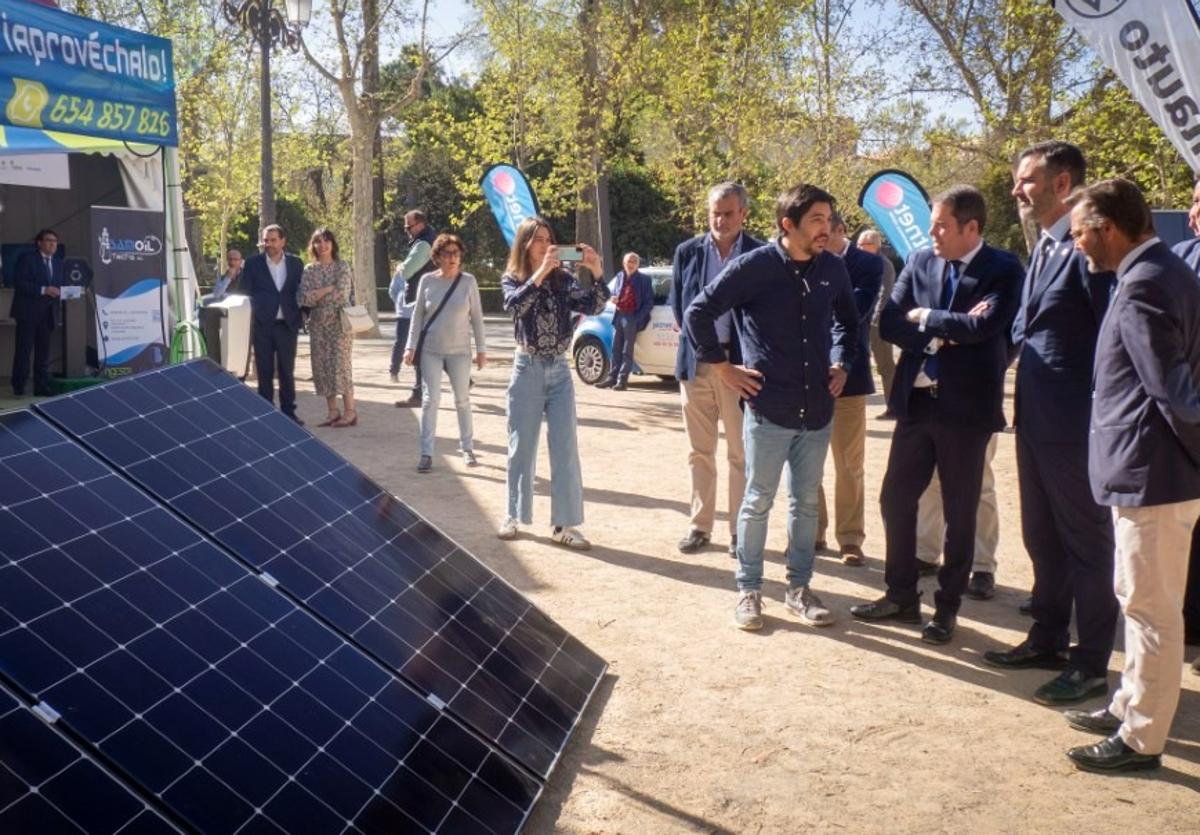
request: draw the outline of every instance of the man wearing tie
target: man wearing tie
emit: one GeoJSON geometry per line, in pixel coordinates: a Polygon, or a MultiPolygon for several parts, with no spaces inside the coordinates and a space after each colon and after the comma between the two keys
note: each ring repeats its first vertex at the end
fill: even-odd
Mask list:
{"type": "Polygon", "coordinates": [[[252,318],[251,334],[260,395],[269,401],[274,401],[274,378],[276,367],[279,373],[279,406],[283,413],[302,424],[295,411],[294,367],[301,316],[298,300],[298,289],[303,267],[299,258],[284,252],[286,236],[281,226],[273,224],[263,229],[264,252],[246,260],[239,286],[240,291],[251,298],[252,318]]]}
{"type": "Polygon", "coordinates": [[[1128,181],[1114,178],[1091,185],[1069,197],[1071,234],[1093,269],[1116,271],[1117,285],[1097,341],[1088,458],[1090,482],[1095,501],[1112,507],[1115,531],[1115,591],[1125,618],[1125,664],[1120,687],[1107,707],[1093,712],[1069,710],[1063,715],[1073,727],[1106,735],[1101,743],[1070,748],[1067,755],[1080,768],[1104,772],[1158,768],[1179,699],[1184,651],[1183,598],[1191,533],[1200,515],[1200,284],[1190,267],[1155,236],[1151,213],[1138,187],[1128,181]]]}
{"type": "Polygon", "coordinates": [[[1107,692],[1107,667],[1113,647],[1119,605],[1112,588],[1114,547],[1111,514],[1094,501],[1088,479],[1087,441],[1091,406],[1091,379],[1097,339],[1115,277],[1110,272],[1089,273],[1086,258],[1071,245],[1068,195],[1085,182],[1085,159],[1079,148],[1065,142],[1049,140],[1022,151],[1015,170],[1013,194],[1023,219],[1034,219],[1040,228],[1013,328],[1013,339],[1021,351],[1016,380],[1015,423],[1023,540],[1033,564],[1033,623],[1025,640],[1012,649],[984,652],[985,663],[1002,668],[1063,669],[1062,674],[1035,690],[1034,700],[1045,705],[1072,704],[1107,692]],[[1079,642],[1068,651],[1072,608],[1075,614],[1079,642]]]}
{"type": "Polygon", "coordinates": [[[38,396],[52,395],[49,384],[49,356],[50,336],[57,323],[63,271],[62,261],[54,257],[58,246],[58,237],[52,229],[42,229],[35,238],[36,251],[23,254],[17,264],[14,279],[14,295],[10,315],[16,321],[16,340],[11,378],[14,395],[23,396],[29,373],[31,352],[33,356],[34,394],[38,396]]]}
{"type": "Polygon", "coordinates": [[[1003,382],[1007,365],[1008,333],[1020,299],[1022,267],[1015,255],[987,246],[982,237],[987,212],[983,195],[971,186],[955,186],[933,200],[930,232],[934,248],[914,252],[899,277],[879,320],[882,337],[903,349],[888,405],[898,418],[880,497],[886,535],[885,596],[850,608],[856,618],[921,623],[916,552],[917,503],[936,469],[940,477],[946,526],[945,562],[939,572],[934,616],[922,631],[922,641],[941,645],[951,639],[973,561],[976,517],[987,445],[992,434],[1003,428],[1003,382]]]}

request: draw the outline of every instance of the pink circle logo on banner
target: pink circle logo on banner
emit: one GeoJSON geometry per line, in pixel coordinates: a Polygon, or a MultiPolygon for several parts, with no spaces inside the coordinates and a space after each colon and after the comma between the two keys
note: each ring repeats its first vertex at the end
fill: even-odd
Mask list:
{"type": "Polygon", "coordinates": [[[903,189],[896,183],[889,181],[884,181],[877,186],[875,194],[876,199],[884,208],[893,209],[899,206],[903,200],[903,189]]]}
{"type": "Polygon", "coordinates": [[[516,184],[513,178],[509,172],[504,170],[498,170],[492,176],[492,181],[493,185],[498,191],[506,196],[512,196],[515,191],[516,184]]]}

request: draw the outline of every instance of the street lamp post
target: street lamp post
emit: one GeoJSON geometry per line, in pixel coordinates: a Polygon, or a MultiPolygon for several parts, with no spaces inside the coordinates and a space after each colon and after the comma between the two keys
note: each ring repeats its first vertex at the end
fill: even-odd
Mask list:
{"type": "Polygon", "coordinates": [[[260,48],[261,64],[260,82],[261,150],[260,228],[276,222],[276,209],[273,185],[273,142],[272,135],[270,58],[272,48],[278,46],[297,53],[301,45],[301,31],[311,19],[312,0],[285,0],[286,17],[271,0],[222,0],[222,10],[226,18],[252,36],[260,48]]]}

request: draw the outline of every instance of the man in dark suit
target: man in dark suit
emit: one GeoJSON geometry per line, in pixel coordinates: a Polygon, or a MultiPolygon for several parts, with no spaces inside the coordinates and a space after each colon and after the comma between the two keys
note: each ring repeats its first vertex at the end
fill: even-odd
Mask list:
{"type": "Polygon", "coordinates": [[[1200,515],[1200,285],[1192,269],[1155,236],[1150,211],[1138,187],[1123,179],[1099,182],[1071,195],[1071,234],[1094,270],[1115,270],[1118,282],[1097,342],[1089,446],[1089,479],[1096,502],[1113,507],[1116,546],[1115,591],[1125,618],[1125,667],[1120,687],[1107,708],[1096,711],[1068,710],[1064,716],[1073,727],[1109,735],[1100,743],[1072,748],[1067,755],[1082,769],[1110,772],[1158,767],[1178,701],[1184,655],[1183,600],[1189,540],[1200,515]]]}
{"type": "Polygon", "coordinates": [[[880,320],[881,336],[903,349],[888,405],[898,418],[880,495],[886,534],[885,597],[852,607],[853,616],[867,620],[893,619],[920,624],[916,535],[918,501],[936,469],[941,483],[946,530],[945,561],[939,572],[934,615],[921,634],[924,641],[938,644],[950,641],[973,561],[976,517],[987,445],[992,434],[1003,428],[1003,381],[1008,362],[1008,334],[1019,300],[1023,271],[1017,257],[987,245],[982,237],[987,211],[982,193],[969,186],[955,186],[933,200],[931,219],[932,248],[913,253],[898,279],[880,320]]]}
{"type": "Polygon", "coordinates": [[[640,259],[636,253],[630,251],[622,258],[623,270],[614,277],[610,289],[615,309],[612,321],[613,326],[612,359],[609,377],[598,384],[597,388],[613,388],[619,391],[625,390],[634,361],[633,356],[637,335],[649,325],[654,304],[653,286],[649,276],[639,271],[640,259]]]}
{"type": "Polygon", "coordinates": [[[296,414],[294,372],[298,333],[301,323],[298,290],[303,267],[299,258],[284,252],[286,236],[281,226],[273,224],[263,229],[264,252],[246,259],[238,290],[251,298],[252,318],[251,334],[260,395],[269,401],[274,401],[274,378],[277,367],[279,375],[279,402],[281,411],[298,423],[303,423],[296,414]]]}
{"type": "MultiPolygon", "coordinates": [[[[862,544],[865,540],[865,498],[864,475],[867,396],[875,391],[870,365],[870,324],[884,277],[884,259],[858,247],[846,237],[846,226],[843,218],[834,212],[828,247],[828,251],[842,258],[850,279],[859,318],[857,361],[851,366],[845,386],[836,400],[830,442],[830,452],[835,468],[835,490],[834,507],[835,531],[842,560],[845,565],[859,566],[863,564],[862,544]]],[[[826,532],[829,520],[825,492],[822,486],[819,490],[816,549],[826,548],[826,532]]]]}
{"type": "MultiPolygon", "coordinates": [[[[743,226],[749,207],[748,193],[743,185],[727,181],[711,188],[708,195],[709,232],[681,243],[674,254],[670,300],[676,326],[680,331],[675,374],[680,383],[683,418],[690,447],[688,461],[691,489],[690,528],[677,545],[682,553],[694,553],[705,547],[712,537],[716,508],[718,421],[723,424],[729,468],[727,503],[730,533],[729,554],[735,557],[737,516],[745,490],[745,462],[742,435],[742,415],[737,395],[720,381],[710,363],[698,363],[683,313],[693,300],[735,257],[763,246],[763,242],[744,232],[743,226]]],[[[742,362],[738,330],[732,310],[717,320],[718,341],[733,365],[742,362]]]]}
{"type": "Polygon", "coordinates": [[[51,396],[49,366],[50,338],[59,317],[60,288],[63,282],[62,260],[55,257],[58,246],[58,237],[52,229],[42,229],[35,238],[36,250],[22,255],[18,261],[14,276],[14,294],[10,314],[16,323],[16,337],[11,379],[14,395],[23,396],[29,374],[31,353],[33,357],[34,394],[38,396],[51,396]]]}
{"type": "Polygon", "coordinates": [[[985,662],[996,667],[1066,669],[1057,677],[1035,690],[1034,699],[1043,705],[1072,704],[1107,692],[1107,668],[1114,642],[1118,605],[1112,587],[1114,545],[1110,512],[1094,501],[1088,480],[1087,443],[1091,404],[1091,377],[1097,339],[1115,277],[1109,272],[1092,274],[1085,258],[1071,243],[1068,195],[1083,184],[1086,170],[1083,152],[1069,143],[1050,140],[1022,151],[1015,168],[1013,193],[1023,219],[1033,219],[1042,232],[1034,248],[1013,330],[1013,342],[1021,348],[1016,380],[1015,424],[1023,540],[1033,564],[1033,623],[1025,640],[1010,650],[984,652],[985,662]],[[1079,642],[1068,651],[1072,608],[1075,614],[1079,642]]]}

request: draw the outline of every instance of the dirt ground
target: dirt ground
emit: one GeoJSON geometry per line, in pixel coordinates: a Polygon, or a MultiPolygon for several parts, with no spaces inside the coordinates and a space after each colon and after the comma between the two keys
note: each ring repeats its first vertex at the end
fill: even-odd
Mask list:
{"type": "MultiPolygon", "coordinates": [[[[682,556],[674,546],[687,527],[686,443],[675,386],[639,377],[624,394],[576,385],[590,553],[566,551],[548,541],[547,459],[542,448],[534,525],[512,543],[497,541],[494,532],[505,514],[505,391],[512,355],[495,350],[472,393],[480,468],[467,470],[456,454],[456,425],[449,391],[443,398],[433,473],[417,475],[418,412],[392,407],[412,379],[406,368],[397,387],[386,377],[390,340],[362,340],[356,345],[355,370],[361,415],[358,428],[313,431],[472,552],[608,661],[610,668],[525,830],[530,833],[837,832],[1197,832],[1200,825],[1200,678],[1188,673],[1163,768],[1148,776],[1106,778],[1077,771],[1062,754],[1090,737],[1069,728],[1056,711],[1033,703],[1031,691],[1054,674],[1043,671],[998,672],[981,664],[982,651],[1021,640],[1029,622],[1016,609],[1031,584],[1030,563],[1021,546],[1012,434],[1002,434],[995,462],[1002,528],[996,598],[988,602],[965,601],[955,639],[943,648],[923,645],[912,627],[869,625],[852,620],[848,607],[882,592],[883,535],[876,501],[893,423],[868,420],[866,567],[844,568],[831,552],[819,555],[814,587],[839,618],[828,630],[809,629],[785,614],[782,604],[785,497],[773,510],[768,546],[766,628],[756,635],[733,628],[734,588],[722,513],[714,545],[705,554],[682,556]]],[[[307,350],[302,345],[300,413],[312,426],[322,418],[324,405],[310,392],[307,350]]],[[[1116,686],[1123,657],[1114,655],[1109,681],[1116,686]]],[[[868,404],[869,419],[883,410],[878,395],[868,404]]]]}

